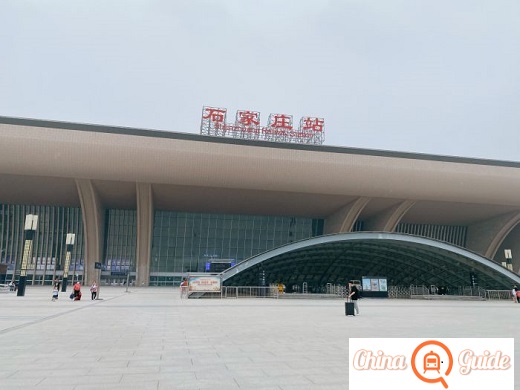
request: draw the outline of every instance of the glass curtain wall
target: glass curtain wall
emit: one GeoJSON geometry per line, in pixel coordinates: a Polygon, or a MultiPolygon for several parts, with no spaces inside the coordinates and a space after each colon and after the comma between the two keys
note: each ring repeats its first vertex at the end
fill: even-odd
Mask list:
{"type": "Polygon", "coordinates": [[[125,282],[127,273],[135,273],[136,255],[137,229],[137,215],[136,210],[122,210],[110,209],[106,210],[105,221],[105,242],[103,267],[105,271],[102,274],[105,281],[111,284],[121,284],[125,282]]]}
{"type": "Polygon", "coordinates": [[[421,224],[399,223],[396,228],[396,232],[410,234],[434,239],[450,243],[462,247],[466,247],[467,233],[467,226],[436,225],[428,224],[421,224]]]}
{"type": "Polygon", "coordinates": [[[31,256],[28,263],[27,284],[51,284],[53,279],[63,275],[63,267],[65,262],[66,246],[66,233],[75,233],[75,244],[71,253],[71,260],[69,272],[69,279],[82,279],[84,262],[83,227],[81,209],[56,206],[37,206],[0,204],[0,262],[7,265],[8,270],[4,280],[0,280],[0,283],[16,281],[19,277],[24,244],[24,227],[26,215],[31,214],[38,215],[38,224],[33,243],[31,256]]]}
{"type": "Polygon", "coordinates": [[[183,274],[187,272],[204,272],[208,262],[225,260],[231,262],[236,263],[255,255],[295,241],[323,234],[323,220],[315,220],[308,218],[300,218],[269,216],[228,215],[156,211],[154,217],[151,266],[151,284],[170,284],[178,279],[183,274]]]}

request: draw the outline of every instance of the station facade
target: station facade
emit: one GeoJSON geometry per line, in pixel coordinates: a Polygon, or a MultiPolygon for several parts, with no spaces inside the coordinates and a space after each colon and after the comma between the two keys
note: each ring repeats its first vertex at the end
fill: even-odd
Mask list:
{"type": "Polygon", "coordinates": [[[189,272],[209,272],[216,263],[229,263],[241,272],[226,272],[227,283],[257,285],[261,272],[270,281],[297,285],[303,282],[318,287],[327,283],[341,284],[366,275],[385,275],[390,285],[477,285],[491,289],[504,289],[517,282],[520,263],[515,256],[520,250],[520,164],[512,162],[252,140],[231,139],[183,133],[0,117],[0,263],[7,264],[6,280],[18,277],[24,242],[24,218],[28,213],[40,216],[28,268],[28,283],[47,283],[63,274],[66,233],[75,233],[76,240],[71,252],[69,275],[86,282],[100,277],[94,263],[101,263],[103,279],[123,280],[128,272],[138,285],[174,285],[189,272]]]}

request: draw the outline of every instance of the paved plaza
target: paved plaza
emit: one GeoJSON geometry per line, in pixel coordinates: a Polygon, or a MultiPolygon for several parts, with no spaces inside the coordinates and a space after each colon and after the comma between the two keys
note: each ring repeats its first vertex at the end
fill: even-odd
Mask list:
{"type": "MultiPolygon", "coordinates": [[[[244,389],[269,390],[348,389],[348,337],[408,337],[431,338],[460,337],[520,337],[520,305],[509,301],[478,302],[365,299],[360,301],[361,316],[345,317],[343,300],[279,299],[180,299],[178,288],[142,288],[102,287],[99,300],[91,301],[86,288],[81,301],[71,302],[67,293],[60,293],[59,301],[51,302],[51,287],[27,286],[25,297],[17,297],[15,293],[0,293],[0,389],[61,389],[88,390],[111,389],[244,389]]],[[[515,366],[515,378],[520,379],[519,369],[515,366]]],[[[519,346],[515,342],[515,355],[519,356],[519,346]]]]}

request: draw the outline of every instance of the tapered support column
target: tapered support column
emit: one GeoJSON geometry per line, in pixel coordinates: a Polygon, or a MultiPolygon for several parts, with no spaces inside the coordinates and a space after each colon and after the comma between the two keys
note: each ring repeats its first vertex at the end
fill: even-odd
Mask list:
{"type": "Polygon", "coordinates": [[[137,233],[136,266],[136,286],[149,286],[151,255],[153,220],[154,213],[152,188],[151,184],[141,183],[137,183],[136,191],[137,193],[137,233]]]}

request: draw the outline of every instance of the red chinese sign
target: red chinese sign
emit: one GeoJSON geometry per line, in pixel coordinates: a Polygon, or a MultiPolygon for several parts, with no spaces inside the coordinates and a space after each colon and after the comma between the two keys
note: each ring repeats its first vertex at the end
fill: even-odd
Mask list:
{"type": "Polygon", "coordinates": [[[237,110],[235,124],[230,124],[226,123],[226,119],[227,109],[210,107],[205,106],[202,113],[201,130],[201,135],[219,136],[257,140],[280,142],[303,143],[321,145],[324,140],[324,119],[312,117],[302,117],[298,129],[293,128],[293,119],[292,115],[280,114],[270,114],[268,120],[267,126],[260,126],[260,113],[255,111],[245,110],[237,110]]]}
{"type": "Polygon", "coordinates": [[[304,117],[302,119],[301,129],[304,130],[310,130],[318,132],[323,132],[324,124],[324,120],[320,118],[304,117]]]}
{"type": "Polygon", "coordinates": [[[291,130],[292,128],[292,116],[283,114],[271,114],[269,118],[269,124],[268,126],[273,128],[280,129],[284,129],[291,130]]]}
{"type": "Polygon", "coordinates": [[[202,120],[206,119],[214,123],[223,123],[225,122],[226,114],[227,110],[225,109],[215,108],[209,107],[205,107],[203,113],[203,115],[202,120]]]}
{"type": "Polygon", "coordinates": [[[259,126],[260,122],[260,114],[259,112],[247,111],[237,111],[236,122],[237,125],[252,126],[259,126]]]}

